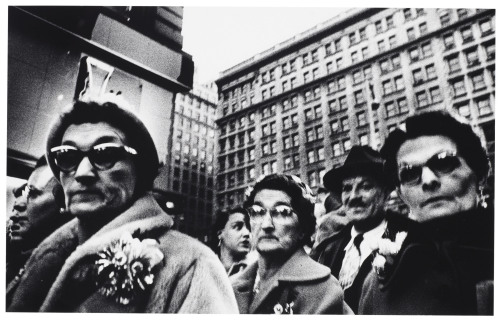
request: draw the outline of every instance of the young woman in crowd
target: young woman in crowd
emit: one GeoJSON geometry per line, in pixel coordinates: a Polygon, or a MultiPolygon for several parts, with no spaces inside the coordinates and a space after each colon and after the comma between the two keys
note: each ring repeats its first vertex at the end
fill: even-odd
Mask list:
{"type": "Polygon", "coordinates": [[[213,248],[218,255],[229,276],[234,275],[244,270],[248,264],[247,256],[251,249],[250,238],[250,224],[248,214],[244,208],[238,207],[228,211],[224,211],[219,213],[213,228],[213,239],[217,242],[213,248]]]}

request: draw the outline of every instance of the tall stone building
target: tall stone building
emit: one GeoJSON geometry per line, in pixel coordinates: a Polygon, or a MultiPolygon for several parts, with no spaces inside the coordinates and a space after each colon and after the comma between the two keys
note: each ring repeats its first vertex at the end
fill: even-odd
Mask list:
{"type": "Polygon", "coordinates": [[[196,83],[196,75],[193,88],[190,92],[176,95],[173,126],[172,149],[165,167],[169,169],[164,175],[168,175],[168,189],[182,198],[182,207],[181,214],[176,217],[179,229],[203,241],[207,242],[214,213],[215,191],[214,151],[215,147],[215,120],[217,104],[217,90],[214,83],[203,85],[196,83]]]}
{"type": "Polygon", "coordinates": [[[399,126],[403,126],[406,117],[420,111],[445,109],[468,118],[483,129],[492,159],[494,155],[495,51],[495,10],[465,9],[433,9],[411,8],[397,9],[363,8],[348,11],[273,47],[223,72],[216,82],[219,89],[218,118],[217,207],[221,209],[242,203],[245,189],[261,175],[277,172],[298,175],[315,189],[319,186],[326,171],[342,163],[352,145],[361,144],[379,148],[390,131],[399,126]]]}

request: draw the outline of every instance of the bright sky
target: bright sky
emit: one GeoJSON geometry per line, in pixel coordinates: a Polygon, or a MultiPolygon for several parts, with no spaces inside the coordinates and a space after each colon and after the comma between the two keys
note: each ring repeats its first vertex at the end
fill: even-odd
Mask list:
{"type": "Polygon", "coordinates": [[[217,79],[220,72],[229,68],[265,50],[337,15],[348,9],[336,7],[219,7],[204,7],[184,6],[183,28],[182,32],[184,39],[183,50],[192,55],[198,75],[199,82],[203,83],[217,79]]]}

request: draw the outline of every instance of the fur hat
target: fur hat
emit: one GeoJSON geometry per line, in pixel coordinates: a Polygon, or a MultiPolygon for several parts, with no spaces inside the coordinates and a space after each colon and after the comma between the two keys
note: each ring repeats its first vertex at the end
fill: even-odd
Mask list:
{"type": "Polygon", "coordinates": [[[48,135],[46,149],[46,156],[50,167],[56,178],[60,179],[60,172],[53,158],[49,157],[49,153],[52,148],[61,144],[63,135],[69,126],[73,124],[93,123],[104,122],[122,131],[126,136],[129,146],[134,148],[137,152],[137,156],[135,160],[137,172],[137,193],[143,193],[151,189],[158,170],[159,164],[158,154],[152,138],[146,127],[143,123],[128,107],[125,101],[110,96],[106,96],[99,99],[88,98],[84,100],[77,100],[67,109],[61,112],[52,124],[48,135]]]}
{"type": "Polygon", "coordinates": [[[378,152],[367,146],[354,145],[351,149],[343,165],[332,169],[325,174],[323,178],[323,185],[329,190],[337,194],[341,194],[342,182],[345,178],[360,175],[370,176],[376,179],[387,187],[392,187],[388,180],[385,179],[384,170],[384,162],[381,156],[378,152]]]}

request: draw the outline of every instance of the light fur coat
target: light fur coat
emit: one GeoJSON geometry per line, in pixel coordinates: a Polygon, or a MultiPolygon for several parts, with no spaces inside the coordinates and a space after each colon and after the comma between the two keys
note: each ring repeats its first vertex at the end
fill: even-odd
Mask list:
{"type": "Polygon", "coordinates": [[[222,265],[215,254],[200,242],[172,229],[173,219],[161,210],[152,195],[148,194],[138,200],[127,210],[103,227],[86,241],[80,244],[76,233],[79,223],[78,219],[72,220],[49,236],[33,253],[26,265],[26,271],[19,281],[8,311],[32,312],[36,311],[55,312],[146,312],[173,313],[238,313],[236,301],[228,278],[222,265]],[[98,293],[91,278],[96,253],[122,236],[125,231],[137,237],[154,238],[159,241],[159,247],[164,255],[163,265],[155,273],[154,283],[150,291],[146,292],[143,297],[132,304],[124,306],[98,293]]]}

